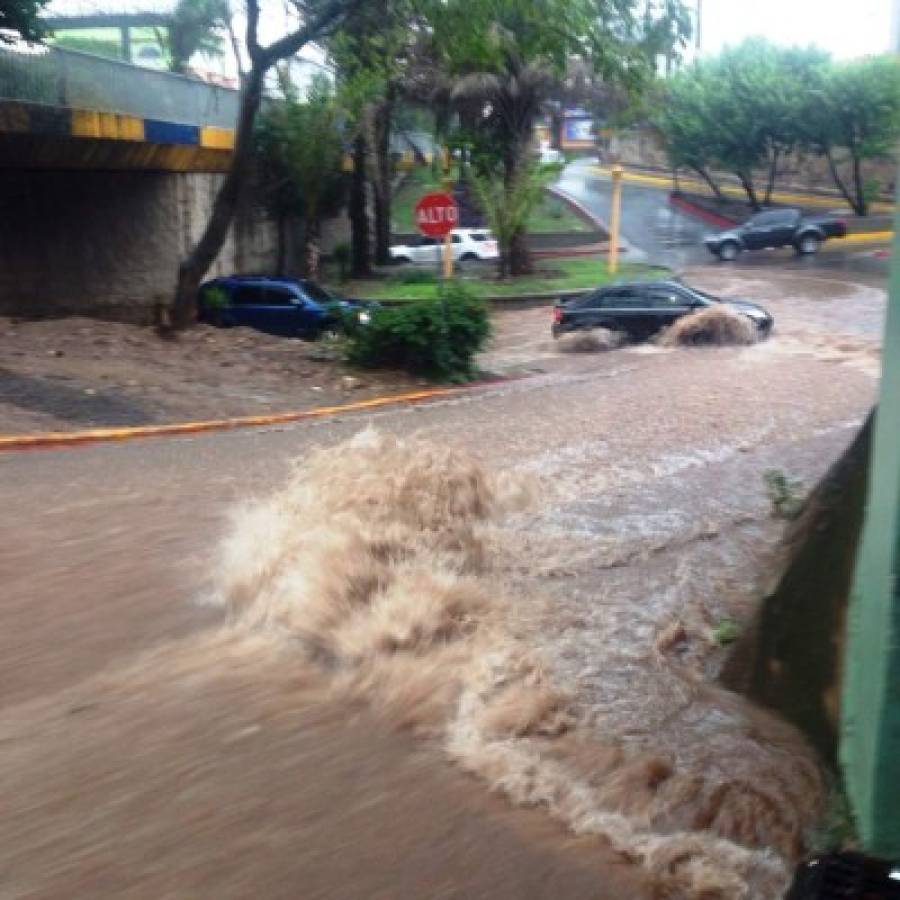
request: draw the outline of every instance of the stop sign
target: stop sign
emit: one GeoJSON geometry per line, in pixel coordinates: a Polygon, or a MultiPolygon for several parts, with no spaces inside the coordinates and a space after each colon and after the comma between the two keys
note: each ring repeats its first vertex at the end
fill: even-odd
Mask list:
{"type": "Polygon", "coordinates": [[[444,236],[457,226],[459,216],[457,205],[450,194],[443,192],[432,192],[421,197],[415,208],[415,218],[418,229],[424,235],[435,238],[444,236]]]}

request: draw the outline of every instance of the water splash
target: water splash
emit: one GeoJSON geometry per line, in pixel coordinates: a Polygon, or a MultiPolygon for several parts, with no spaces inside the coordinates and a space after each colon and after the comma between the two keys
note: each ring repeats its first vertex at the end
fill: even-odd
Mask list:
{"type": "Polygon", "coordinates": [[[237,512],[218,566],[218,595],[239,631],[273,633],[304,656],[333,691],[365,700],[398,724],[441,740],[450,758],[516,803],[542,806],[576,833],[598,835],[655,875],[663,897],[777,897],[792,863],[804,850],[804,834],[818,816],[822,793],[821,777],[811,752],[792,729],[733,695],[711,687],[659,651],[665,622],[649,620],[637,631],[604,620],[602,603],[593,617],[559,623],[563,608],[550,593],[527,589],[528,574],[543,563],[530,557],[534,548],[516,528],[536,494],[526,476],[489,474],[471,455],[421,440],[403,441],[368,430],[347,443],[306,456],[282,490],[237,512]],[[591,665],[574,670],[563,662],[576,641],[587,641],[594,651],[591,665]],[[507,576],[517,566],[521,576],[517,582],[507,576]]]}

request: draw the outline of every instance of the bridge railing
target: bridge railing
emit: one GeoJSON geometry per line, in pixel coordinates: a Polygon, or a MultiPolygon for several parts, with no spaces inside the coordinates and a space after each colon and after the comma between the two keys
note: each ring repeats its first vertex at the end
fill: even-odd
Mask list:
{"type": "Polygon", "coordinates": [[[63,108],[95,110],[191,125],[208,125],[226,128],[235,128],[238,110],[238,91],[176,74],[144,68],[120,61],[53,47],[0,44],[0,99],[15,100],[63,108]]]}

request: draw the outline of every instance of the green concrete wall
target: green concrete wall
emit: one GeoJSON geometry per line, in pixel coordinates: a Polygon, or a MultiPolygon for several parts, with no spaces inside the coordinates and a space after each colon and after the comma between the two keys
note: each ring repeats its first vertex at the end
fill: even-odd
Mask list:
{"type": "Polygon", "coordinates": [[[841,760],[847,792],[865,850],[886,858],[900,858],[900,588],[896,579],[900,565],[900,215],[895,226],[890,293],[884,339],[883,369],[878,412],[876,418],[864,528],[853,579],[848,625],[841,727],[841,760]]]}

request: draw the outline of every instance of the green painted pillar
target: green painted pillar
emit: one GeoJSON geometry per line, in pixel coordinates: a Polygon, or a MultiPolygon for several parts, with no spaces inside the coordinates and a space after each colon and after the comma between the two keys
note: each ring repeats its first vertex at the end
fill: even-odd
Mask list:
{"type": "Polygon", "coordinates": [[[848,796],[865,851],[888,859],[900,858],[900,587],[897,576],[900,571],[900,214],[895,213],[890,290],[884,337],[883,366],[878,412],[876,416],[866,512],[851,594],[844,673],[840,756],[848,796]]]}

